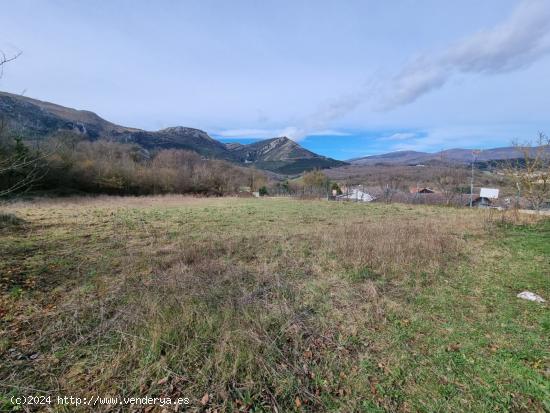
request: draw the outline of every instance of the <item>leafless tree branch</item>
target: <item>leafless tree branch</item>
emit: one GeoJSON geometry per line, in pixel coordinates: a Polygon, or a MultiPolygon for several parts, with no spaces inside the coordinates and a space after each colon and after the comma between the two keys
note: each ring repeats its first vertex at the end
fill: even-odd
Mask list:
{"type": "Polygon", "coordinates": [[[540,132],[534,142],[528,142],[524,143],[514,142],[514,146],[518,153],[518,158],[513,161],[505,168],[505,172],[515,183],[518,190],[518,197],[524,197],[534,209],[538,211],[543,207],[546,202],[550,202],[550,138],[542,132],[540,132]]]}
{"type": "Polygon", "coordinates": [[[16,59],[22,54],[22,52],[18,52],[15,54],[11,56],[7,56],[4,51],[0,51],[0,79],[3,75],[4,65],[15,60],[16,59]]]}

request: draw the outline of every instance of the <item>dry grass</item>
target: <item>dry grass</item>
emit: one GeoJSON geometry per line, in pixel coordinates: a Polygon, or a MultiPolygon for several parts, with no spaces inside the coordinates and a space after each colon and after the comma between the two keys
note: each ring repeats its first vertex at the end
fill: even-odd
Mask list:
{"type": "MultiPolygon", "coordinates": [[[[437,410],[425,407],[435,382],[429,377],[423,382],[396,382],[396,372],[408,353],[426,352],[424,337],[430,334],[412,320],[438,316],[432,312],[414,314],[419,310],[414,301],[431,290],[447,289],[453,278],[473,265],[467,257],[478,248],[491,249],[486,229],[495,230],[494,218],[483,212],[427,207],[366,205],[284,200],[203,199],[175,196],[148,198],[111,198],[55,200],[16,204],[9,208],[27,221],[24,229],[5,230],[0,236],[6,250],[2,264],[2,356],[6,364],[0,370],[1,384],[14,383],[20,393],[28,387],[64,394],[189,397],[192,401],[191,411],[314,411],[437,410]],[[413,326],[422,332],[413,338],[402,335],[413,326]],[[199,401],[208,393],[205,406],[199,401]]],[[[445,406],[459,410],[483,410],[472,392],[465,399],[451,398],[445,406]]]]}
{"type": "Polygon", "coordinates": [[[203,204],[211,202],[214,198],[208,198],[196,196],[172,194],[167,195],[149,196],[112,196],[106,195],[74,196],[63,198],[46,198],[24,199],[16,199],[9,204],[6,209],[19,211],[26,208],[34,209],[47,208],[73,208],[78,207],[95,208],[99,207],[104,208],[109,208],[120,207],[124,208],[137,207],[153,207],[157,206],[168,207],[203,204]]]}

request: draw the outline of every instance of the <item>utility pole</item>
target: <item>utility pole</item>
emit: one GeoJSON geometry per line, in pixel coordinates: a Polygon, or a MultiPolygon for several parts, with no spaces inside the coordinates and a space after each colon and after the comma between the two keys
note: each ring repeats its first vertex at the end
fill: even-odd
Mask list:
{"type": "Polygon", "coordinates": [[[470,208],[474,207],[473,206],[473,200],[474,180],[474,166],[476,159],[476,155],[477,155],[482,151],[478,150],[473,150],[472,153],[471,173],[470,186],[470,208]]]}

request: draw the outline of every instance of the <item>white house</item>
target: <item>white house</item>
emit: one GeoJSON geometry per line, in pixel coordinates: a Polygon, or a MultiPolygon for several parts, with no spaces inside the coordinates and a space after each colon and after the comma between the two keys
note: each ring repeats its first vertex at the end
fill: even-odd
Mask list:
{"type": "Polygon", "coordinates": [[[341,200],[346,200],[362,202],[371,202],[375,200],[375,197],[369,194],[358,188],[352,188],[350,191],[344,194],[340,195],[337,196],[336,199],[341,200]]]}
{"type": "Polygon", "coordinates": [[[499,189],[493,188],[481,188],[480,191],[480,198],[497,199],[498,199],[499,195],[499,189]]]}
{"type": "Polygon", "coordinates": [[[491,208],[493,204],[493,200],[498,199],[499,193],[499,189],[491,188],[480,188],[480,195],[472,200],[472,206],[480,208],[491,208]]]}

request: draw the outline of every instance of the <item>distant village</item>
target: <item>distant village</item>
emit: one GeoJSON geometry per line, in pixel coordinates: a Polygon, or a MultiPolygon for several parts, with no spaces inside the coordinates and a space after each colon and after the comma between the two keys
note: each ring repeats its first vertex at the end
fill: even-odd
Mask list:
{"type": "Polygon", "coordinates": [[[500,190],[496,188],[474,188],[472,193],[459,193],[455,191],[444,192],[433,188],[420,186],[410,187],[408,191],[392,188],[388,185],[384,188],[361,185],[349,185],[333,183],[328,189],[306,190],[296,191],[283,190],[278,186],[268,188],[264,186],[257,191],[252,191],[252,187],[241,187],[237,196],[242,197],[285,196],[300,198],[317,198],[340,202],[359,202],[363,203],[378,202],[392,203],[392,202],[433,205],[445,205],[458,207],[489,208],[502,210],[512,207],[526,208],[526,201],[519,198],[507,197],[499,198],[500,190]]]}
{"type": "Polygon", "coordinates": [[[349,186],[341,185],[340,190],[332,189],[331,195],[327,198],[334,201],[369,202],[377,201],[412,203],[419,204],[449,204],[455,206],[463,206],[479,208],[488,208],[503,209],[511,206],[514,200],[510,198],[499,199],[499,189],[493,188],[481,188],[477,191],[470,194],[459,193],[454,195],[452,198],[441,192],[429,187],[411,187],[408,192],[398,190],[374,188],[369,188],[362,185],[349,186]]]}

